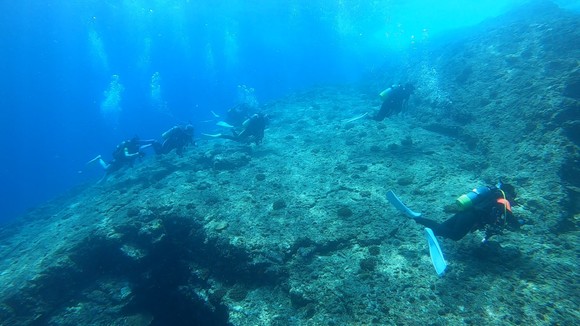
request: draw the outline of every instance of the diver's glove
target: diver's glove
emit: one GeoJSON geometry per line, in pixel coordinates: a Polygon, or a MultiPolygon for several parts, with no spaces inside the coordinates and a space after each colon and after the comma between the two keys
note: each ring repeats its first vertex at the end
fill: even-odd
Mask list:
{"type": "Polygon", "coordinates": [[[481,242],[483,244],[487,243],[488,239],[495,235],[499,235],[503,233],[503,231],[501,227],[496,225],[488,225],[485,230],[485,235],[481,242]]]}

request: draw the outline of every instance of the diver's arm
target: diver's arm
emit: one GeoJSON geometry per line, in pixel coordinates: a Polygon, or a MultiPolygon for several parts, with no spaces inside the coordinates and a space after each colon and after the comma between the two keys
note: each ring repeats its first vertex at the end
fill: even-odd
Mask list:
{"type": "Polygon", "coordinates": [[[162,139],[166,140],[167,139],[172,135],[177,128],[179,128],[179,126],[173,126],[173,127],[166,131],[162,134],[162,139]]]}
{"type": "Polygon", "coordinates": [[[503,233],[504,226],[502,222],[501,223],[502,217],[503,212],[495,207],[492,207],[488,215],[488,220],[483,222],[486,224],[485,229],[485,236],[482,240],[482,243],[485,243],[490,238],[495,235],[499,235],[503,233]]]}
{"type": "Polygon", "coordinates": [[[485,229],[485,235],[483,238],[481,242],[484,243],[485,243],[493,236],[497,234],[500,234],[497,229],[491,226],[485,229]]]}
{"type": "Polygon", "coordinates": [[[128,148],[125,148],[124,151],[124,156],[129,158],[137,156],[141,154],[140,152],[133,153],[129,153],[128,148]]]}
{"type": "Polygon", "coordinates": [[[150,145],[156,142],[156,140],[154,139],[150,139],[146,140],[139,140],[138,143],[140,145],[150,145]]]}

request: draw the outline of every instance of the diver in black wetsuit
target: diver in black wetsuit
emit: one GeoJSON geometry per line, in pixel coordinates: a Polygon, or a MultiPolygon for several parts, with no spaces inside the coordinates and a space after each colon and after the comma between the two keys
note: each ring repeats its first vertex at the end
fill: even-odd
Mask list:
{"type": "Polygon", "coordinates": [[[102,180],[109,174],[119,170],[125,166],[132,166],[137,158],[142,158],[146,154],[140,150],[142,150],[154,144],[155,140],[141,140],[136,136],[129,140],[125,140],[116,147],[112,154],[113,159],[107,163],[103,160],[101,155],[99,155],[87,163],[87,164],[98,161],[105,171],[105,175],[102,180]]]}
{"type": "Polygon", "coordinates": [[[175,126],[170,129],[162,134],[163,143],[156,142],[152,145],[157,155],[167,154],[175,149],[178,156],[182,156],[184,148],[190,144],[194,144],[193,136],[194,134],[194,130],[193,125],[190,124],[186,125],[181,125],[175,126]]]}
{"type": "Polygon", "coordinates": [[[232,140],[238,142],[250,144],[252,143],[259,144],[262,142],[264,136],[264,132],[266,125],[268,121],[268,116],[262,113],[258,113],[253,115],[243,123],[243,129],[239,133],[234,130],[232,135],[219,134],[211,135],[206,134],[206,136],[217,138],[222,138],[232,140]]]}
{"type": "Polygon", "coordinates": [[[458,198],[457,202],[461,211],[442,223],[420,217],[412,218],[418,223],[431,229],[436,236],[440,236],[451,239],[456,241],[461,239],[467,234],[474,231],[484,229],[486,235],[482,242],[486,242],[491,236],[502,233],[506,228],[512,231],[517,230],[523,222],[514,216],[511,209],[511,204],[516,196],[515,188],[511,185],[507,184],[502,184],[501,181],[496,186],[486,187],[478,187],[471,192],[458,198]]]}
{"type": "Polygon", "coordinates": [[[371,118],[377,121],[381,121],[385,118],[399,113],[406,107],[410,96],[414,91],[415,87],[410,83],[406,83],[408,84],[402,85],[398,84],[394,85],[389,88],[385,90],[380,94],[383,99],[382,105],[378,113],[371,118]]]}

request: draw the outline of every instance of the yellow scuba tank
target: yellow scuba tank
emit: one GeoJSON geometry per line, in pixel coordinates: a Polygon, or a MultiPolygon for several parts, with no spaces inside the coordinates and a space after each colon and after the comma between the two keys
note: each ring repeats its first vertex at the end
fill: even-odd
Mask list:
{"type": "Polygon", "coordinates": [[[175,126],[170,129],[166,131],[162,134],[162,139],[167,140],[176,129],[180,127],[177,126],[175,126]]]}
{"type": "Polygon", "coordinates": [[[388,88],[379,93],[379,95],[383,100],[387,98],[392,91],[393,86],[392,88],[392,86],[388,88]]]}

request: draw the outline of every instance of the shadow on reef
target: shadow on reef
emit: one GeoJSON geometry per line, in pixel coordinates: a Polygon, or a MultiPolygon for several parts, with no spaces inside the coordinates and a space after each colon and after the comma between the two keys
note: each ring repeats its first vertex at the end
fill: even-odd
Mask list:
{"type": "Polygon", "coordinates": [[[566,83],[563,95],[569,97],[579,100],[580,100],[580,70],[577,70],[570,75],[566,83]]]}
{"type": "MultiPolygon", "coordinates": [[[[517,274],[520,279],[537,280],[535,261],[529,259],[517,248],[504,247],[499,242],[491,241],[485,245],[475,246],[470,245],[460,246],[452,259],[465,262],[460,270],[453,271],[453,265],[449,266],[448,274],[441,280],[441,284],[432,286],[437,294],[441,299],[441,306],[437,313],[441,315],[452,314],[459,305],[470,311],[485,311],[488,297],[482,297],[482,294],[493,296],[495,286],[499,283],[508,288],[510,294],[517,290],[516,285],[509,282],[517,274]]],[[[526,304],[525,300],[519,297],[512,297],[508,295],[502,294],[494,297],[497,302],[510,305],[510,314],[502,317],[501,324],[517,325],[522,323],[527,313],[525,309],[526,304]]],[[[466,324],[471,325],[486,324],[485,318],[480,314],[475,314],[464,319],[466,324]]]]}
{"type": "MultiPolygon", "coordinates": [[[[562,110],[557,113],[553,118],[555,124],[562,128],[565,136],[573,143],[565,147],[565,159],[561,166],[558,174],[566,186],[567,194],[567,198],[562,201],[562,218],[553,231],[558,234],[579,230],[578,220],[574,217],[580,210],[580,153],[578,147],[580,144],[580,101],[571,99],[565,99],[562,103],[562,110]]],[[[576,93],[575,98],[578,98],[580,90],[580,73],[576,73],[576,82],[575,86],[568,85],[568,88],[574,88],[576,93]]],[[[574,95],[569,92],[568,96],[574,95]]]]}
{"type": "MultiPolygon", "coordinates": [[[[210,304],[192,292],[187,290],[191,287],[207,287],[206,281],[192,274],[190,265],[185,261],[190,255],[185,246],[180,246],[179,241],[162,240],[152,248],[150,254],[130,273],[126,275],[132,279],[134,299],[126,307],[123,311],[129,315],[137,313],[143,313],[152,315],[153,319],[150,325],[226,325],[228,318],[227,310],[219,301],[215,301],[210,304]]],[[[181,229],[175,228],[178,224],[173,224],[174,230],[168,229],[167,234],[172,234],[171,238],[177,234],[189,229],[186,228],[181,229]]],[[[184,234],[179,234],[178,239],[183,240],[184,234]]]]}
{"type": "MultiPolygon", "coordinates": [[[[276,285],[282,276],[267,264],[253,263],[247,253],[226,243],[207,238],[202,227],[190,218],[169,215],[154,220],[161,232],[147,232],[147,223],[124,224],[122,229],[104,236],[95,234],[70,251],[69,256],[59,266],[50,269],[31,282],[26,290],[10,297],[1,304],[0,319],[12,325],[45,325],[64,320],[71,320],[71,316],[66,314],[73,308],[87,304],[97,307],[92,311],[107,308],[110,320],[124,320],[130,316],[148,316],[141,325],[228,325],[228,311],[222,301],[227,292],[230,299],[242,293],[247,293],[247,287],[276,285]]],[[[91,324],[91,309],[87,309],[86,316],[76,317],[80,323],[91,324]]]]}
{"type": "Polygon", "coordinates": [[[494,241],[489,241],[485,244],[477,245],[460,245],[452,260],[465,261],[465,272],[475,275],[479,274],[482,269],[489,273],[496,273],[500,274],[508,270],[513,271],[518,270],[521,266],[526,264],[525,257],[519,249],[515,248],[502,246],[501,243],[494,241]]]}

